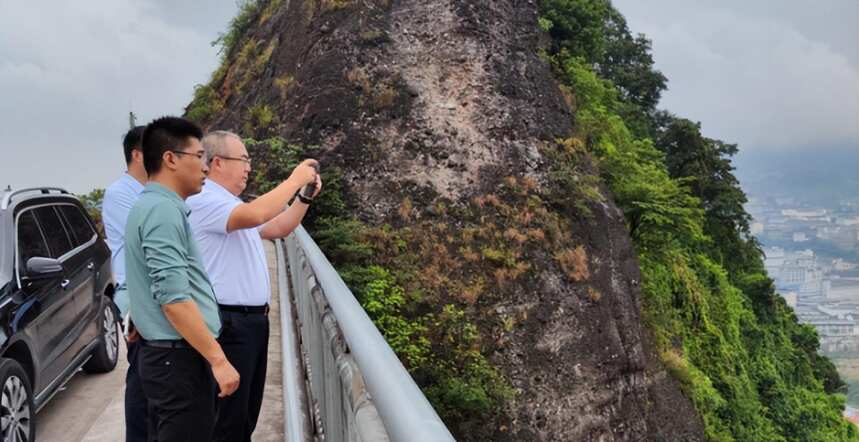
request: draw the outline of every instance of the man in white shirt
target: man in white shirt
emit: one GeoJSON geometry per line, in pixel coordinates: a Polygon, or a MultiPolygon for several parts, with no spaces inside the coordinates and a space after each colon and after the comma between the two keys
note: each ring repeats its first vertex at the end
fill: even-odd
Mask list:
{"type": "Polygon", "coordinates": [[[259,416],[265,382],[269,333],[268,308],[271,292],[267,262],[262,240],[286,237],[300,224],[312,200],[321,188],[321,181],[316,171],[316,160],[306,160],[295,168],[289,178],[274,189],[249,203],[243,203],[238,196],[244,191],[251,168],[251,160],[244,144],[235,133],[215,130],[202,139],[209,170],[202,192],[186,199],[191,212],[189,219],[218,302],[222,321],[222,331],[218,340],[227,358],[239,372],[241,383],[235,393],[219,400],[214,440],[234,442],[250,441],[259,416]],[[309,197],[300,194],[287,209],[287,204],[297,192],[309,183],[316,183],[316,191],[309,197]]]}
{"type": "MultiPolygon", "coordinates": [[[[125,230],[127,218],[130,210],[139,197],[147,180],[147,174],[143,164],[143,155],[140,143],[145,126],[138,126],[131,129],[123,138],[123,150],[128,170],[107,188],[104,195],[102,207],[102,217],[108,245],[111,251],[111,262],[116,288],[114,300],[123,318],[128,313],[129,299],[125,283],[125,230]]],[[[127,342],[127,354],[129,365],[126,377],[125,404],[126,442],[146,442],[148,431],[148,402],[143,392],[137,368],[137,351],[139,346],[137,342],[127,342]]]]}

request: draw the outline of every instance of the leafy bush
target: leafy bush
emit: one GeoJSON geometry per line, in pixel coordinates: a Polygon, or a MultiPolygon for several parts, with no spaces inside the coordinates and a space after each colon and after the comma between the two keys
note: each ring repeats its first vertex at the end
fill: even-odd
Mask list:
{"type": "Polygon", "coordinates": [[[194,89],[194,97],[191,103],[186,110],[186,117],[194,121],[199,122],[206,121],[223,110],[223,103],[217,91],[211,85],[196,85],[194,89]]]}
{"type": "Polygon", "coordinates": [[[268,129],[276,119],[276,115],[268,105],[260,105],[262,104],[253,106],[249,109],[247,118],[244,127],[245,133],[254,133],[263,130],[268,129]]]}
{"type": "Polygon", "coordinates": [[[408,319],[403,315],[406,299],[403,288],[397,285],[390,272],[379,266],[369,266],[368,271],[369,281],[361,293],[361,303],[367,313],[374,322],[391,347],[403,361],[406,366],[413,369],[423,367],[428,361],[430,349],[430,343],[426,335],[427,327],[419,320],[408,319]]]}

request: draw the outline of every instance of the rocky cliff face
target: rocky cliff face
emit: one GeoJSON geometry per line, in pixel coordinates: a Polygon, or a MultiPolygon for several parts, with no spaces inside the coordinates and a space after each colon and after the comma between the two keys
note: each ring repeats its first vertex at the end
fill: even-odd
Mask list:
{"type": "MultiPolygon", "coordinates": [[[[211,84],[200,90],[188,113],[207,105],[197,116],[208,128],[231,129],[256,138],[280,135],[293,144],[319,145],[323,167],[342,170],[343,195],[351,214],[371,226],[387,225],[428,234],[406,236],[412,257],[433,256],[421,262],[422,274],[438,274],[436,285],[416,276],[431,300],[425,310],[442,303],[459,304],[479,328],[480,350],[516,391],[491,417],[469,422],[468,416],[449,423],[458,440],[702,440],[702,427],[692,405],[658,361],[641,318],[638,264],[621,214],[598,179],[587,153],[558,141],[568,138],[575,120],[575,97],[561,93],[548,66],[538,55],[542,42],[535,1],[419,0],[283,0],[260,4],[249,16],[211,84]],[[576,158],[575,169],[559,171],[553,159],[558,153],[576,158]]],[[[393,253],[376,261],[396,263],[398,257],[393,253]]]]}

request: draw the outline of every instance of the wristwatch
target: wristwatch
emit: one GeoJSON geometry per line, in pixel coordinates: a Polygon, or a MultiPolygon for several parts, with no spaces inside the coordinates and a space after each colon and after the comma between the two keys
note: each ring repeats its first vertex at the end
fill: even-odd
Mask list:
{"type": "Polygon", "coordinates": [[[313,199],[313,198],[306,197],[299,192],[297,195],[297,198],[303,203],[309,205],[312,203],[313,199]]]}

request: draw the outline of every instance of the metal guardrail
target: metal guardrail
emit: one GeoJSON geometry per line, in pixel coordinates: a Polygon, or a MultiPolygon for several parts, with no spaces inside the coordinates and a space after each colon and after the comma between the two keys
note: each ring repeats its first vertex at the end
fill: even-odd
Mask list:
{"type": "MultiPolygon", "coordinates": [[[[296,305],[310,401],[316,436],[322,440],[358,442],[405,442],[454,441],[451,434],[336,271],[304,229],[300,226],[285,241],[291,283],[290,298],[296,305]]],[[[280,305],[282,312],[289,299],[280,305]]]]}
{"type": "Polygon", "coordinates": [[[281,332],[282,378],[282,388],[284,408],[284,442],[303,442],[312,440],[311,429],[308,415],[310,410],[306,407],[307,401],[304,382],[300,343],[297,334],[296,319],[293,308],[293,304],[289,298],[289,288],[284,242],[278,238],[275,243],[277,259],[277,270],[281,332]]]}

